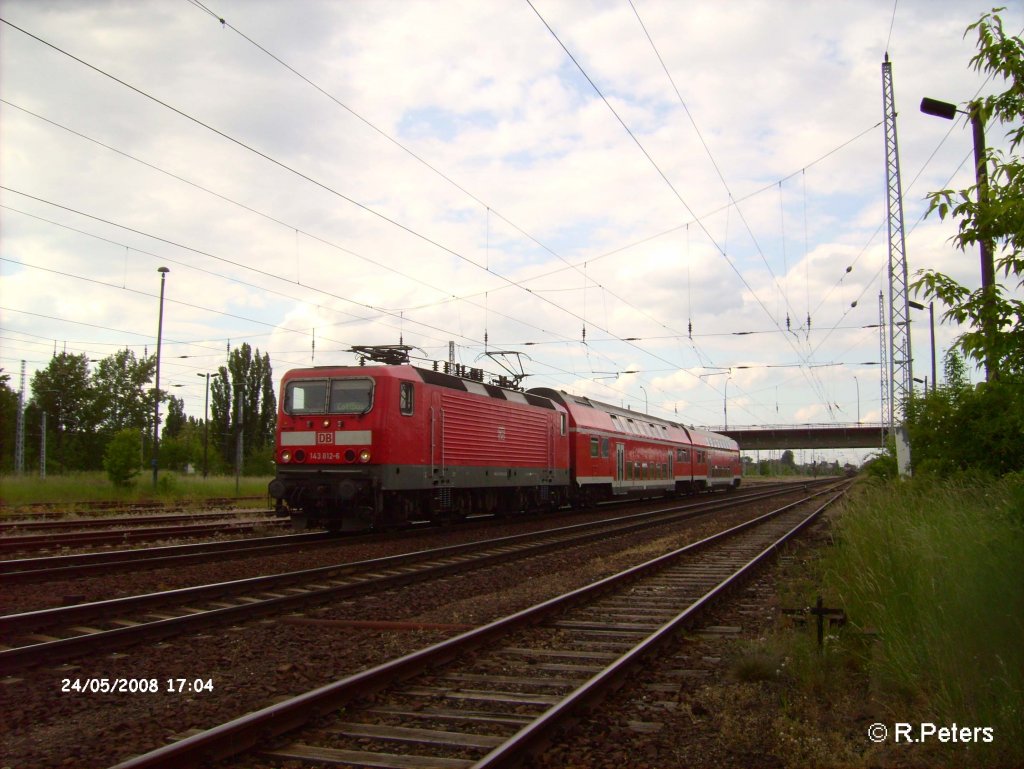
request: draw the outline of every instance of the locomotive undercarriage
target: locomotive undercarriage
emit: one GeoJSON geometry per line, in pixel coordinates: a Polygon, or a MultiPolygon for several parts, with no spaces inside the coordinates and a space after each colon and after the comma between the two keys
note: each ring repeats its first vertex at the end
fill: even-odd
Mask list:
{"type": "Polygon", "coordinates": [[[280,470],[268,489],[280,516],[291,516],[293,528],[324,527],[332,531],[352,531],[401,527],[417,520],[429,520],[441,523],[460,521],[473,514],[509,515],[524,511],[555,509],[569,502],[567,473],[538,472],[487,468],[460,468],[443,472],[419,467],[374,466],[357,468],[309,468],[280,470]]]}

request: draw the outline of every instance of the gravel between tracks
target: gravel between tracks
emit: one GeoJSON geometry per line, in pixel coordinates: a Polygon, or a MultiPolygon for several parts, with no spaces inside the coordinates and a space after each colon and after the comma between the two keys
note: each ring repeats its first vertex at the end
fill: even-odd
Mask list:
{"type": "MultiPolygon", "coordinates": [[[[275,617],[64,666],[34,670],[0,682],[0,707],[6,715],[2,753],[4,766],[31,769],[35,767],[103,767],[164,744],[171,735],[208,727],[444,638],[453,633],[421,630],[381,632],[294,624],[285,617],[275,617]],[[162,692],[101,694],[60,691],[63,679],[82,680],[89,678],[158,679],[162,692]],[[214,692],[165,692],[167,679],[212,679],[214,692]]],[[[737,514],[680,525],[672,537],[634,536],[627,540],[608,540],[588,546],[585,558],[538,557],[445,580],[441,589],[436,583],[394,591],[384,596],[315,607],[304,612],[306,618],[404,620],[421,623],[481,623],[532,604],[723,528],[723,520],[751,516],[756,506],[765,509],[778,503],[761,503],[737,514]]],[[[168,587],[229,579],[432,546],[429,536],[412,546],[406,541],[343,547],[345,558],[332,549],[247,561],[204,564],[171,575],[159,572],[75,581],[54,592],[54,585],[19,586],[21,600],[51,606],[54,595],[81,595],[89,600],[168,587]]],[[[466,532],[466,539],[482,538],[481,532],[466,532]]],[[[449,541],[460,536],[457,530],[442,536],[449,541]]]]}

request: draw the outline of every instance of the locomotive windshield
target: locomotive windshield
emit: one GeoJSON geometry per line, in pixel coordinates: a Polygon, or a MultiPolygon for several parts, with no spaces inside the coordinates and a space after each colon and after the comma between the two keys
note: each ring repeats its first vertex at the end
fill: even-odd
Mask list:
{"type": "Polygon", "coordinates": [[[364,413],[369,411],[372,404],[373,382],[370,378],[354,378],[329,380],[300,380],[289,382],[286,388],[284,407],[286,413],[294,415],[331,413],[338,414],[364,413]]]}
{"type": "Polygon", "coordinates": [[[369,411],[372,404],[373,380],[366,378],[357,378],[353,379],[342,379],[332,380],[330,391],[330,404],[329,409],[331,413],[364,413],[369,411]]]}

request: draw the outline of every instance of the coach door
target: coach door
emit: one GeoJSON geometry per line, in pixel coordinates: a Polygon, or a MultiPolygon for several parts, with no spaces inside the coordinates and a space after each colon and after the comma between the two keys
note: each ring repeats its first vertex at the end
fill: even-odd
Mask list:
{"type": "Polygon", "coordinates": [[[615,478],[616,482],[621,482],[624,478],[625,461],[624,457],[625,451],[624,452],[625,446],[621,443],[616,443],[616,474],[615,478]]]}

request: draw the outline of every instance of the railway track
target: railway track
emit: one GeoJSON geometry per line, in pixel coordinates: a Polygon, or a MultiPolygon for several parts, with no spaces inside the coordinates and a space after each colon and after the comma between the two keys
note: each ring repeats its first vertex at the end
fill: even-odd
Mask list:
{"type": "MultiPolygon", "coordinates": [[[[0,504],[0,517],[27,517],[40,520],[64,517],[68,515],[97,516],[104,516],[111,513],[144,514],[148,511],[171,512],[180,512],[188,509],[183,505],[168,505],[161,501],[129,503],[116,500],[97,500],[71,503],[80,509],[71,511],[59,511],[68,502],[36,502],[25,504],[0,504]]],[[[208,498],[191,503],[190,507],[197,506],[208,508],[229,508],[240,502],[249,502],[266,501],[266,495],[208,498]]]]}
{"type": "Polygon", "coordinates": [[[120,763],[114,769],[151,769],[200,764],[255,750],[264,759],[395,768],[478,769],[521,765],[581,712],[593,707],[625,680],[640,663],[670,641],[710,605],[747,576],[844,493],[845,483],[823,504],[811,500],[823,491],[673,552],[457,636],[120,763]],[[301,736],[277,739],[300,728],[301,736]]]}
{"type": "MultiPolygon", "coordinates": [[[[91,652],[101,652],[144,641],[150,642],[224,622],[236,622],[321,601],[347,598],[431,579],[627,533],[709,513],[742,503],[732,496],[713,499],[545,531],[461,544],[365,561],[63,607],[0,617],[0,637],[6,647],[0,650],[0,672],[10,673],[30,666],[60,662],[91,652]]],[[[747,495],[743,501],[752,502],[784,493],[774,490],[747,495]]]]}
{"type": "Polygon", "coordinates": [[[204,512],[163,514],[142,514],[122,516],[94,516],[86,518],[56,518],[48,517],[44,519],[5,519],[0,522],[0,534],[20,533],[39,531],[75,530],[144,525],[224,520],[242,515],[273,515],[264,508],[238,509],[204,512]]]}
{"type": "Polygon", "coordinates": [[[135,528],[112,529],[98,532],[79,532],[38,535],[21,535],[0,537],[0,552],[9,552],[134,542],[183,537],[205,536],[213,534],[236,533],[263,527],[283,527],[289,524],[286,520],[261,518],[255,520],[168,526],[143,526],[135,528]]]}
{"type": "MultiPolygon", "coordinates": [[[[337,542],[337,537],[321,532],[307,532],[300,534],[289,534],[239,540],[172,545],[149,548],[0,560],[0,585],[35,583],[84,576],[182,566],[213,560],[223,556],[234,557],[269,555],[297,547],[320,543],[329,544],[337,542]]],[[[751,494],[759,494],[776,489],[791,489],[793,484],[761,484],[733,493],[730,498],[734,501],[741,501],[751,494]]],[[[417,525],[408,530],[388,533],[388,537],[417,536],[434,524],[423,526],[417,525]]],[[[459,523],[460,530],[467,530],[474,526],[486,528],[495,522],[491,519],[459,523]]],[[[367,535],[346,535],[347,542],[367,535]]]]}
{"type": "Polygon", "coordinates": [[[293,549],[315,543],[329,543],[338,541],[334,536],[323,532],[310,532],[299,534],[282,534],[265,537],[161,546],[136,549],[49,556],[19,559],[0,560],[0,585],[35,583],[93,575],[182,566],[226,557],[260,556],[293,549]]]}

